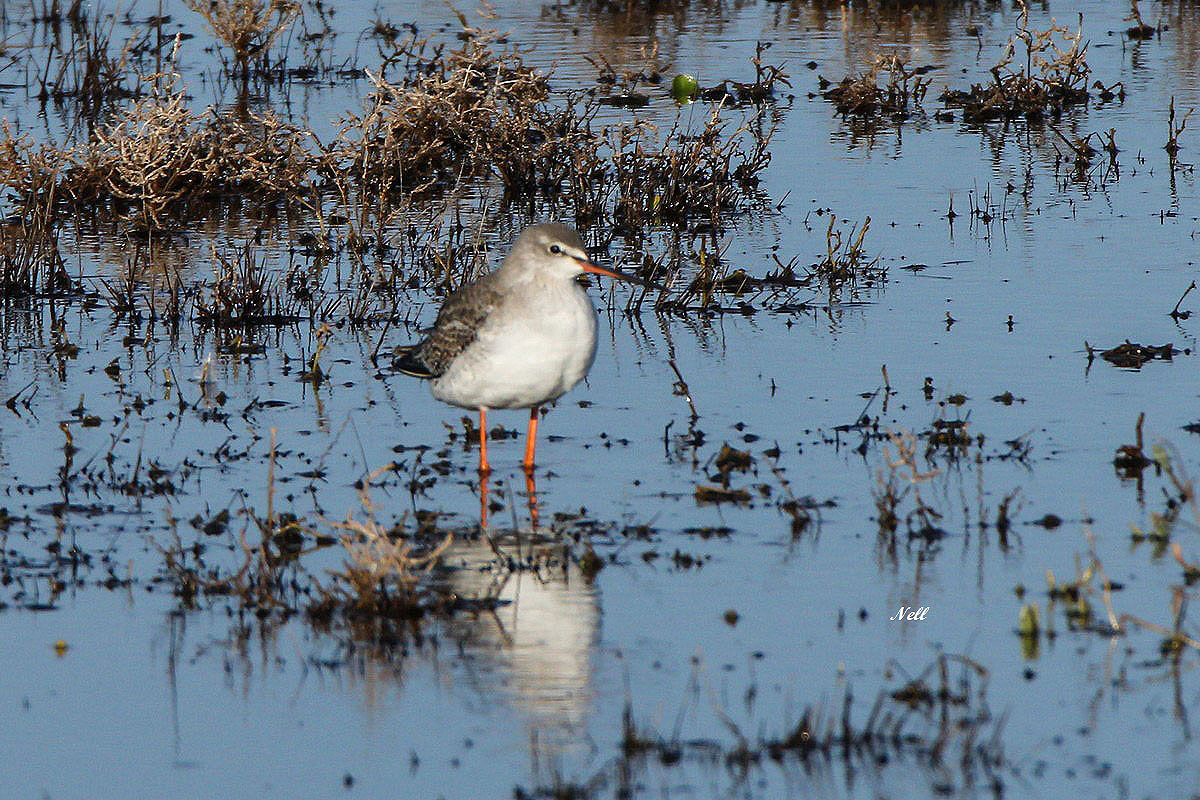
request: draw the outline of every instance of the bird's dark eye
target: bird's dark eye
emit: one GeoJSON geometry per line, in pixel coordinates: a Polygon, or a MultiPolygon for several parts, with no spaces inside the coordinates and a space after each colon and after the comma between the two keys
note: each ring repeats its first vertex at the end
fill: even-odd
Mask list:
{"type": "Polygon", "coordinates": [[[552,244],[549,248],[549,252],[553,254],[561,254],[563,249],[557,244],[552,244]]]}

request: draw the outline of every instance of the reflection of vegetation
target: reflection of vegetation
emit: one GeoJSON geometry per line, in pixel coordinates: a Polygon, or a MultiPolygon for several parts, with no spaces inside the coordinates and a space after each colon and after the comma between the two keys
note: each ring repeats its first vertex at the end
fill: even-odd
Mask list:
{"type": "MultiPolygon", "coordinates": [[[[846,299],[856,302],[868,291],[880,289],[887,280],[888,266],[877,256],[868,256],[864,244],[872,219],[867,216],[861,225],[851,223],[848,230],[840,226],[846,223],[831,211],[817,210],[818,216],[828,214],[825,254],[799,273],[799,255],[785,263],[774,257],[777,268],[760,277],[751,276],[743,268],[731,269],[732,265],[718,254],[710,253],[702,243],[698,253],[699,269],[685,289],[677,294],[662,292],[655,302],[655,310],[670,312],[723,308],[719,298],[731,295],[741,299],[737,307],[745,311],[758,307],[788,311],[803,310],[809,307],[807,300],[797,303],[795,298],[802,292],[820,291],[828,296],[830,302],[846,299]]],[[[654,261],[653,274],[665,273],[671,278],[681,270],[677,259],[665,266],[654,261]]],[[[640,307],[641,298],[635,298],[632,305],[640,307]]]]}
{"type": "MultiPolygon", "coordinates": [[[[666,736],[637,721],[630,701],[625,704],[620,752],[599,772],[587,778],[568,781],[557,775],[554,785],[516,789],[517,798],[588,798],[606,796],[635,797],[644,793],[644,773],[651,769],[688,774],[693,770],[720,767],[741,796],[758,797],[763,785],[755,778],[769,768],[797,766],[811,777],[823,768],[840,764],[848,777],[865,770],[886,783],[890,764],[917,763],[936,794],[949,795],[985,786],[998,797],[1004,793],[1005,775],[1015,769],[1005,756],[1002,735],[1003,721],[992,714],[987,701],[989,671],[977,661],[961,655],[941,655],[918,675],[878,692],[866,719],[855,719],[852,692],[846,691],[840,708],[806,707],[799,719],[776,736],[745,733],[724,707],[713,710],[733,739],[727,743],[678,730],[666,736]]],[[[752,686],[746,694],[748,708],[753,705],[756,689],[752,686]]]]}

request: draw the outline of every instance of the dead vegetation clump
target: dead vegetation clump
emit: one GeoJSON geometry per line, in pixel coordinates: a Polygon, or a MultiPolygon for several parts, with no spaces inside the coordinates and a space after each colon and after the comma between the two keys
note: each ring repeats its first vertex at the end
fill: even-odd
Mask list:
{"type": "Polygon", "coordinates": [[[281,35],[287,31],[300,13],[300,4],[286,0],[183,0],[187,7],[205,18],[214,34],[232,51],[234,70],[228,70],[236,77],[248,79],[253,61],[258,72],[270,71],[270,49],[281,35]]]}
{"type": "MultiPolygon", "coordinates": [[[[449,198],[466,187],[500,188],[504,203],[548,211],[581,227],[612,229],[641,241],[647,230],[667,228],[701,237],[721,230],[734,215],[764,206],[758,180],[769,163],[776,111],[764,102],[786,73],[762,62],[763,44],[753,60],[756,78],[690,124],[692,113],[682,111],[666,133],[642,121],[621,122],[597,131],[592,125],[600,105],[581,92],[552,98],[547,78],[530,67],[494,33],[464,27],[457,49],[433,45],[416,35],[392,40],[363,115],[349,118],[338,135],[327,143],[269,113],[254,115],[241,107],[193,111],[176,66],[181,38],[159,71],[143,79],[143,96],[92,129],[87,141],[56,152],[49,180],[17,192],[42,199],[51,219],[62,219],[65,211],[86,211],[95,219],[122,218],[138,236],[158,236],[176,223],[220,213],[238,202],[318,214],[318,259],[349,258],[359,292],[343,309],[353,323],[377,318],[370,305],[401,288],[420,288],[422,277],[433,276],[451,289],[461,266],[387,232],[415,210],[436,226],[438,214],[451,214],[449,198]],[[753,112],[730,112],[743,96],[755,102],[753,112]],[[430,199],[445,199],[441,209],[430,209],[430,199]]],[[[278,302],[278,291],[264,299],[251,275],[224,268],[207,298],[193,304],[202,322],[245,325],[293,315],[278,302]]],[[[29,155],[13,144],[10,184],[32,186],[29,155]]],[[[326,313],[333,307],[305,300],[303,286],[296,299],[326,313]]],[[[691,267],[676,259],[669,278],[691,267]]]]}
{"type": "Polygon", "coordinates": [[[209,209],[213,203],[232,196],[250,197],[259,202],[273,202],[299,193],[308,181],[314,161],[303,145],[305,134],[269,113],[241,118],[212,111],[204,117],[186,108],[184,92],[171,86],[127,108],[115,121],[97,130],[92,141],[76,149],[62,185],[63,196],[75,207],[94,207],[99,203],[125,216],[136,227],[148,232],[160,228],[172,217],[185,217],[209,209]]]}
{"type": "Polygon", "coordinates": [[[389,465],[377,470],[360,483],[359,494],[365,515],[361,520],[349,514],[345,521],[333,524],[341,532],[340,539],[348,557],[340,570],[329,570],[329,581],[318,582],[315,599],[305,611],[318,630],[344,626],[354,640],[386,648],[406,640],[405,629],[418,623],[426,613],[449,606],[455,598],[433,586],[427,577],[454,539],[452,532],[428,546],[414,545],[398,531],[385,528],[376,520],[368,491],[372,481],[393,468],[389,465]]]}
{"type": "MultiPolygon", "coordinates": [[[[273,541],[271,536],[264,536],[257,545],[249,545],[244,530],[239,539],[243,562],[236,570],[226,571],[208,565],[202,558],[203,549],[199,547],[184,548],[177,538],[172,547],[161,549],[167,579],[173,586],[174,592],[186,609],[196,608],[200,601],[227,598],[235,600],[240,611],[252,614],[260,620],[285,620],[296,612],[297,599],[295,595],[296,581],[289,567],[295,558],[273,541]]],[[[295,526],[296,521],[288,519],[287,524],[295,526]]],[[[286,536],[288,528],[280,532],[286,536]]]]}
{"type": "Polygon", "coordinates": [[[7,218],[0,223],[0,299],[69,292],[72,288],[58,245],[57,215],[58,179],[63,166],[63,154],[52,147],[35,145],[26,137],[14,136],[7,120],[0,123],[0,183],[7,191],[3,200],[7,218]]]}
{"type": "MultiPolygon", "coordinates": [[[[612,221],[618,233],[635,237],[639,228],[666,223],[678,229],[689,228],[694,232],[722,231],[726,220],[756,198],[761,174],[771,162],[770,146],[776,129],[776,120],[766,102],[773,96],[776,83],[791,86],[782,67],[765,64],[763,54],[770,45],[759,41],[754,58],[755,79],[751,84],[726,80],[699,93],[700,98],[715,103],[702,130],[696,133],[681,127],[680,119],[662,136],[652,124],[636,120],[610,133],[606,149],[611,150],[611,181],[615,198],[612,221]],[[732,107],[737,108],[754,105],[756,110],[732,131],[724,112],[732,107]]],[[[594,171],[583,179],[594,184],[600,175],[594,171]]]]}
{"type": "Polygon", "coordinates": [[[1172,95],[1169,106],[1168,123],[1168,139],[1163,149],[1167,151],[1169,158],[1169,163],[1172,173],[1179,166],[1178,155],[1180,151],[1179,138],[1184,131],[1189,120],[1195,109],[1190,109],[1180,117],[1178,124],[1175,106],[1175,99],[1172,95]]]}
{"type": "MultiPolygon", "coordinates": [[[[679,121],[663,136],[650,124],[633,120],[598,132],[591,127],[599,104],[576,93],[551,102],[548,79],[525,65],[516,53],[497,50],[495,34],[470,30],[461,49],[426,52],[426,43],[414,36],[395,46],[404,54],[405,75],[396,83],[371,73],[375,87],[363,116],[349,119],[330,154],[328,177],[336,182],[345,172],[360,189],[412,197],[457,186],[465,179],[494,175],[509,201],[541,199],[573,215],[578,225],[613,224],[620,230],[648,225],[699,220],[715,228],[757,186],[759,174],[770,161],[768,148],[774,128],[763,108],[733,131],[722,112],[730,102],[719,102],[700,132],[687,131],[679,121]]],[[[763,66],[756,57],[756,97],[768,98],[776,81],[787,81],[780,68],[763,66]]]]}
{"type": "Polygon", "coordinates": [[[1058,118],[1066,108],[1086,102],[1089,98],[1088,85],[1089,67],[1086,60],[1087,43],[1082,41],[1082,14],[1077,31],[1053,23],[1046,31],[1029,29],[1029,8],[1022,2],[1018,28],[1007,44],[1004,56],[990,71],[993,79],[991,83],[972,85],[968,91],[948,89],[939,98],[948,106],[962,108],[964,122],[975,123],[1022,118],[1038,122],[1046,117],[1058,118]],[[1022,47],[1024,51],[1023,64],[1019,58],[1022,47]]]}
{"type": "Polygon", "coordinates": [[[690,134],[675,126],[663,137],[656,137],[652,125],[636,122],[621,128],[613,145],[612,165],[616,196],[612,219],[618,230],[634,231],[648,224],[668,222],[677,225],[693,221],[705,222],[709,230],[722,230],[723,219],[736,209],[742,200],[752,195],[758,183],[758,175],[770,162],[769,144],[775,128],[766,124],[762,112],[731,135],[725,133],[726,124],[719,106],[712,111],[704,128],[699,134],[690,134]]]}
{"type": "Polygon", "coordinates": [[[873,64],[857,78],[848,76],[832,88],[826,88],[831,84],[821,78],[822,97],[833,102],[838,112],[844,116],[872,117],[885,115],[905,119],[912,110],[920,106],[927,92],[932,79],[920,77],[934,68],[927,66],[910,68],[898,55],[877,55],[873,64]],[[881,87],[879,80],[881,73],[887,79],[881,87]]]}
{"type": "MultiPolygon", "coordinates": [[[[770,146],[777,118],[774,107],[764,104],[747,113],[730,113],[731,100],[720,100],[695,128],[684,110],[666,131],[638,119],[595,129],[598,101],[577,93],[552,98],[546,78],[524,66],[517,54],[498,49],[495,34],[465,28],[460,49],[430,48],[416,33],[393,43],[395,54],[383,60],[404,69],[397,79],[371,74],[376,87],[363,116],[349,119],[336,140],[324,153],[321,173],[338,192],[354,220],[346,245],[367,244],[363,233],[437,197],[446,198],[468,185],[498,185],[504,204],[532,207],[536,203],[582,228],[612,229],[639,251],[651,230],[664,228],[701,237],[721,231],[730,218],[763,205],[758,181],[771,159],[770,146]]],[[[374,278],[372,286],[396,288],[402,274],[408,288],[417,288],[413,276],[430,275],[449,290],[472,265],[455,256],[462,248],[445,249],[400,237],[391,241],[396,251],[374,278]]],[[[673,248],[663,263],[648,255],[642,272],[646,277],[686,286],[675,279],[692,268],[673,248]]],[[[757,93],[739,90],[742,94],[768,98],[776,82],[787,81],[782,69],[761,64],[761,47],[755,62],[757,93]]],[[[671,302],[669,293],[660,295],[658,305],[671,302]]],[[[478,249],[472,240],[467,256],[478,249]]]]}
{"type": "Polygon", "coordinates": [[[519,188],[532,183],[533,166],[570,151],[574,143],[570,131],[544,107],[549,91],[546,79],[523,64],[515,53],[499,53],[491,47],[491,37],[470,38],[461,49],[424,56],[419,44],[410,39],[402,47],[415,54],[408,64],[406,74],[398,84],[387,81],[382,74],[368,74],[375,85],[363,117],[353,116],[347,122],[336,145],[338,160],[348,162],[350,177],[359,185],[375,191],[420,195],[437,186],[452,186],[462,179],[494,170],[506,184],[519,188]]]}
{"type": "Polygon", "coordinates": [[[250,244],[235,252],[232,260],[212,249],[214,279],[208,290],[208,298],[201,292],[195,298],[195,317],[198,322],[219,327],[249,327],[257,325],[286,324],[302,319],[298,309],[289,304],[279,286],[277,278],[266,270],[250,244]]]}

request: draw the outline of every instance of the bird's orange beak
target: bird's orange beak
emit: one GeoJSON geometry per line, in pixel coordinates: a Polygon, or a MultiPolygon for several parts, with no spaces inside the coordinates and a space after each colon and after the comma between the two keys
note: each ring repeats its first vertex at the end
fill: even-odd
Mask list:
{"type": "Polygon", "coordinates": [[[624,281],[634,283],[640,285],[645,285],[644,281],[637,277],[606,268],[580,258],[576,258],[580,268],[587,272],[605,276],[624,281]]]}

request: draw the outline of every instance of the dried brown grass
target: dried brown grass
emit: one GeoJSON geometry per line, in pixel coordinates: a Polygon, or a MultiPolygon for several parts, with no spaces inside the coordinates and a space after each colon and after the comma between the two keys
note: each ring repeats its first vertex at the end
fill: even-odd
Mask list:
{"type": "MultiPolygon", "coordinates": [[[[87,141],[38,154],[11,136],[0,142],[0,164],[21,196],[41,198],[49,220],[84,211],[95,220],[121,220],[138,236],[160,239],[180,224],[221,214],[243,201],[272,213],[282,210],[317,217],[320,267],[335,257],[350,260],[351,292],[332,304],[306,295],[314,282],[307,277],[294,298],[313,315],[329,316],[338,307],[354,323],[392,317],[396,292],[434,285],[451,290],[479,267],[478,234],[459,220],[463,193],[500,193],[502,208],[571,219],[582,229],[610,231],[642,243],[647,231],[667,229],[695,237],[714,235],[739,214],[763,204],[758,177],[768,164],[777,110],[765,101],[785,72],[762,62],[763,45],[753,60],[756,78],[697,114],[702,105],[683,110],[665,132],[637,119],[596,129],[597,102],[580,93],[552,97],[547,77],[528,66],[493,33],[464,27],[458,47],[433,46],[415,35],[392,41],[361,115],[347,117],[338,135],[323,144],[310,132],[268,113],[252,114],[241,104],[230,110],[194,111],[176,66],[180,40],[158,71],[142,80],[142,96],[93,129],[87,141]],[[731,109],[743,94],[754,110],[731,109]],[[404,236],[403,230],[434,230],[430,236],[404,236]]],[[[192,305],[199,320],[209,324],[246,325],[296,317],[244,257],[241,264],[220,262],[210,290],[192,305]]],[[[692,266],[677,259],[666,269],[650,268],[657,278],[673,280],[692,266]]],[[[275,22],[259,34],[270,45],[291,5],[275,7],[275,22]]],[[[206,6],[216,16],[255,6],[260,24],[265,5],[206,6]]],[[[117,299],[136,296],[132,284],[117,299]]]]}
{"type": "Polygon", "coordinates": [[[270,49],[284,32],[289,29],[300,13],[300,4],[286,0],[184,0],[184,5],[204,17],[213,33],[232,51],[234,67],[233,74],[244,79],[249,77],[252,60],[258,59],[258,66],[264,71],[268,68],[270,49]]]}
{"type": "Polygon", "coordinates": [[[148,97],[130,104],[114,121],[98,128],[91,140],[75,148],[60,191],[76,208],[103,206],[126,217],[136,227],[148,231],[163,227],[171,217],[184,217],[205,211],[215,202],[229,196],[252,197],[261,202],[285,200],[304,191],[316,161],[305,147],[306,133],[280,120],[273,113],[236,115],[211,110],[202,116],[189,108],[177,73],[159,77],[148,97]]]}
{"type": "Polygon", "coordinates": [[[0,185],[6,188],[9,218],[0,224],[0,299],[68,291],[71,285],[58,247],[57,208],[59,174],[63,167],[63,154],[52,147],[34,144],[28,137],[14,135],[6,119],[0,122],[0,185]]]}
{"type": "Polygon", "coordinates": [[[423,615],[448,603],[453,599],[427,583],[428,574],[454,540],[449,532],[440,542],[426,546],[415,545],[397,532],[384,527],[377,521],[369,493],[371,483],[393,467],[389,465],[378,469],[362,480],[359,487],[359,498],[365,514],[361,519],[350,513],[345,520],[332,525],[341,532],[340,539],[347,556],[342,569],[328,571],[330,580],[316,586],[317,598],[306,610],[311,620],[322,626],[334,625],[346,628],[353,639],[385,647],[404,638],[404,626],[417,623],[423,615]]]}
{"type": "Polygon", "coordinates": [[[1086,60],[1087,43],[1082,41],[1082,14],[1079,27],[1073,32],[1067,27],[1055,24],[1044,30],[1030,29],[1028,7],[1022,1],[1017,30],[1009,40],[1003,58],[990,69],[994,81],[987,84],[975,84],[968,90],[947,90],[939,98],[949,106],[961,107],[964,120],[973,123],[1022,117],[1036,122],[1047,116],[1057,118],[1067,107],[1087,102],[1090,70],[1086,60]]]}
{"type": "Polygon", "coordinates": [[[571,147],[572,141],[552,140],[545,132],[556,121],[543,105],[550,93],[545,77],[523,65],[516,54],[495,51],[487,37],[468,40],[461,49],[412,61],[403,80],[394,84],[381,75],[367,72],[374,85],[363,116],[350,116],[343,128],[336,152],[337,160],[347,162],[350,176],[359,186],[378,191],[421,195],[436,187],[452,186],[464,178],[494,172],[508,187],[521,188],[536,182],[537,164],[546,164],[549,152],[571,147]]]}

